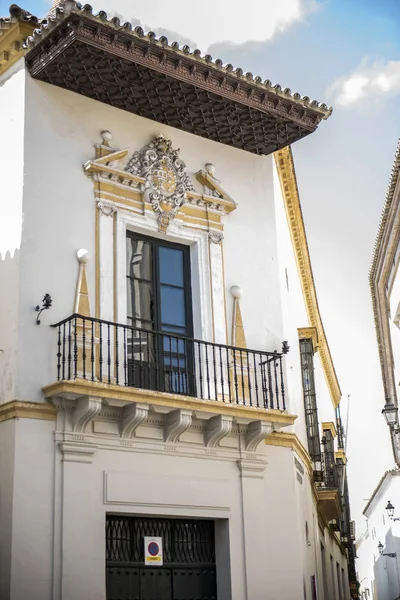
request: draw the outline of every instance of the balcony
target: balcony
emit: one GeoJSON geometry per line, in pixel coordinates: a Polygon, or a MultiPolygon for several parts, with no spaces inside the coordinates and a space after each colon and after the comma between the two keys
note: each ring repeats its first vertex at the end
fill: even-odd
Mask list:
{"type": "Polygon", "coordinates": [[[335,458],[334,443],[332,435],[329,431],[325,431],[322,441],[323,449],[321,456],[322,462],[322,480],[317,489],[318,502],[319,510],[328,522],[338,519],[342,512],[339,491],[339,480],[337,467],[335,458]]]}
{"type": "MultiPolygon", "coordinates": [[[[253,421],[268,423],[270,429],[293,424],[296,417],[287,413],[283,364],[285,345],[282,352],[266,352],[207,342],[176,335],[171,332],[157,332],[75,314],[53,326],[57,331],[55,345],[57,382],[46,386],[43,391],[47,399],[65,398],[78,401],[82,398],[96,398],[109,405],[123,407],[128,404],[149,405],[158,412],[167,413],[176,409],[196,411],[196,415],[202,413],[204,418],[222,415],[248,426],[253,421]]],[[[259,426],[251,425],[255,431],[259,426]]]]}

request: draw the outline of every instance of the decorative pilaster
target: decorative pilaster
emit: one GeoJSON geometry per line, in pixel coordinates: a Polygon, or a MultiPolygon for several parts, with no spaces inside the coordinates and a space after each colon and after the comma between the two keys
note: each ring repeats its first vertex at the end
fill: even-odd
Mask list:
{"type": "Polygon", "coordinates": [[[164,441],[168,444],[172,444],[176,443],[179,439],[180,435],[190,427],[192,420],[192,411],[188,410],[181,409],[177,409],[169,413],[166,419],[164,427],[164,441]]]}
{"type": "Polygon", "coordinates": [[[147,405],[137,403],[133,403],[124,407],[122,414],[120,426],[120,431],[121,437],[133,439],[136,430],[139,426],[147,417],[149,409],[149,406],[147,405]]]}
{"type": "Polygon", "coordinates": [[[219,444],[222,439],[231,432],[232,426],[232,417],[223,415],[218,415],[209,419],[206,430],[204,435],[206,447],[211,448],[216,448],[219,444]]]}
{"type": "Polygon", "coordinates": [[[248,363],[247,353],[243,353],[239,349],[247,349],[246,338],[243,323],[240,305],[240,299],[242,295],[242,287],[235,285],[230,288],[233,299],[232,327],[231,338],[231,345],[238,349],[232,351],[232,363],[230,367],[232,375],[231,378],[232,394],[233,398],[238,393],[237,390],[240,390],[241,401],[244,402],[249,395],[249,372],[252,368],[248,363]],[[237,387],[233,382],[237,381],[237,387]]]}
{"type": "Polygon", "coordinates": [[[242,295],[242,288],[237,285],[233,285],[230,290],[233,298],[232,330],[231,337],[231,345],[240,348],[247,348],[247,346],[240,305],[240,299],[242,295]]]}
{"type": "Polygon", "coordinates": [[[247,451],[255,452],[261,442],[263,442],[266,438],[273,430],[272,424],[262,421],[258,420],[250,423],[247,427],[247,430],[245,436],[245,447],[247,451]]]}
{"type": "Polygon", "coordinates": [[[91,421],[100,413],[102,407],[102,403],[101,399],[95,398],[88,396],[79,398],[73,417],[73,433],[84,433],[86,428],[91,421]]]}
{"type": "Polygon", "coordinates": [[[78,277],[75,297],[74,312],[84,316],[90,317],[91,315],[89,294],[86,271],[86,266],[88,259],[88,251],[84,249],[77,250],[77,258],[79,265],[78,277]]]}

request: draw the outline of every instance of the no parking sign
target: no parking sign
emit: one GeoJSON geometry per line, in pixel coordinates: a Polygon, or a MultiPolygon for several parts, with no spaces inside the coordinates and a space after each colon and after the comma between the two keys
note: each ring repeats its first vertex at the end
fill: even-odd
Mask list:
{"type": "Polygon", "coordinates": [[[144,537],[145,561],[145,565],[159,566],[163,565],[162,540],[162,538],[158,537],[144,537]]]}

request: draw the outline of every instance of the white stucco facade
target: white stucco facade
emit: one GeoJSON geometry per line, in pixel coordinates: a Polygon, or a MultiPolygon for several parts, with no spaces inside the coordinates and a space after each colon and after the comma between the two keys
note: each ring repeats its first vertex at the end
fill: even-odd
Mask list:
{"type": "MultiPolygon", "coordinates": [[[[9,292],[0,307],[1,346],[1,403],[38,403],[55,410],[42,418],[36,412],[8,414],[0,424],[0,599],[9,600],[106,600],[106,515],[212,520],[214,524],[218,600],[349,600],[346,551],[338,535],[321,516],[308,456],[298,329],[310,326],[273,155],[260,157],[143,118],[31,78],[21,62],[12,74],[8,72],[0,89],[1,115],[15,113],[8,125],[14,149],[1,161],[2,179],[7,180],[12,169],[13,204],[18,205],[15,227],[22,225],[20,250],[1,263],[1,286],[9,292]],[[236,284],[241,287],[240,309],[248,348],[269,352],[279,351],[285,339],[292,348],[283,361],[287,413],[296,416],[292,425],[280,416],[262,421],[263,408],[254,408],[254,417],[234,407],[200,409],[187,398],[187,409],[171,394],[136,397],[130,402],[137,414],[130,413],[126,386],[119,397],[105,384],[103,396],[89,392],[60,392],[46,399],[43,389],[57,381],[57,330],[49,326],[71,315],[75,309],[79,267],[75,252],[83,248],[89,252],[86,270],[91,316],[126,324],[126,235],[130,231],[190,247],[191,284],[194,338],[208,342],[232,344],[233,299],[229,289],[236,284]],[[161,134],[179,149],[196,192],[203,192],[194,175],[208,163],[215,165],[215,176],[238,207],[223,217],[223,243],[215,244],[204,227],[184,226],[176,217],[165,232],[159,232],[156,215],[149,209],[141,215],[115,205],[111,218],[98,210],[95,179],[86,176],[82,165],[94,159],[103,129],[112,132],[111,147],[116,150],[128,149],[128,158],[161,134]],[[54,301],[37,326],[35,308],[47,292],[54,301]]],[[[314,358],[320,424],[335,421],[334,409],[317,351],[314,358]]],[[[1,222],[11,198],[2,205],[1,222]]]]}

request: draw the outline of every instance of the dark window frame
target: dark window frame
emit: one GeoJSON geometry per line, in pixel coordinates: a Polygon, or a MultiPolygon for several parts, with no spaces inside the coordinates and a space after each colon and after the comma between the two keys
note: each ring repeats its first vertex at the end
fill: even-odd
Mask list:
{"type": "MultiPolygon", "coordinates": [[[[135,232],[127,229],[125,237],[137,240],[141,240],[152,245],[152,280],[142,280],[152,284],[153,295],[155,306],[155,314],[153,323],[154,331],[162,331],[161,304],[161,285],[168,285],[168,287],[180,287],[168,284],[161,284],[160,275],[160,268],[157,249],[160,247],[164,247],[181,250],[183,254],[183,283],[184,297],[185,315],[186,321],[185,326],[186,332],[183,337],[193,338],[193,313],[191,271],[191,253],[189,245],[181,244],[135,232]]],[[[135,321],[135,317],[127,314],[127,318],[131,321],[130,324],[136,327],[135,321]]],[[[128,267],[126,270],[126,279],[129,280],[140,279],[138,278],[132,278],[128,273],[128,267]]],[[[144,319],[138,319],[140,322],[144,319]]]]}

